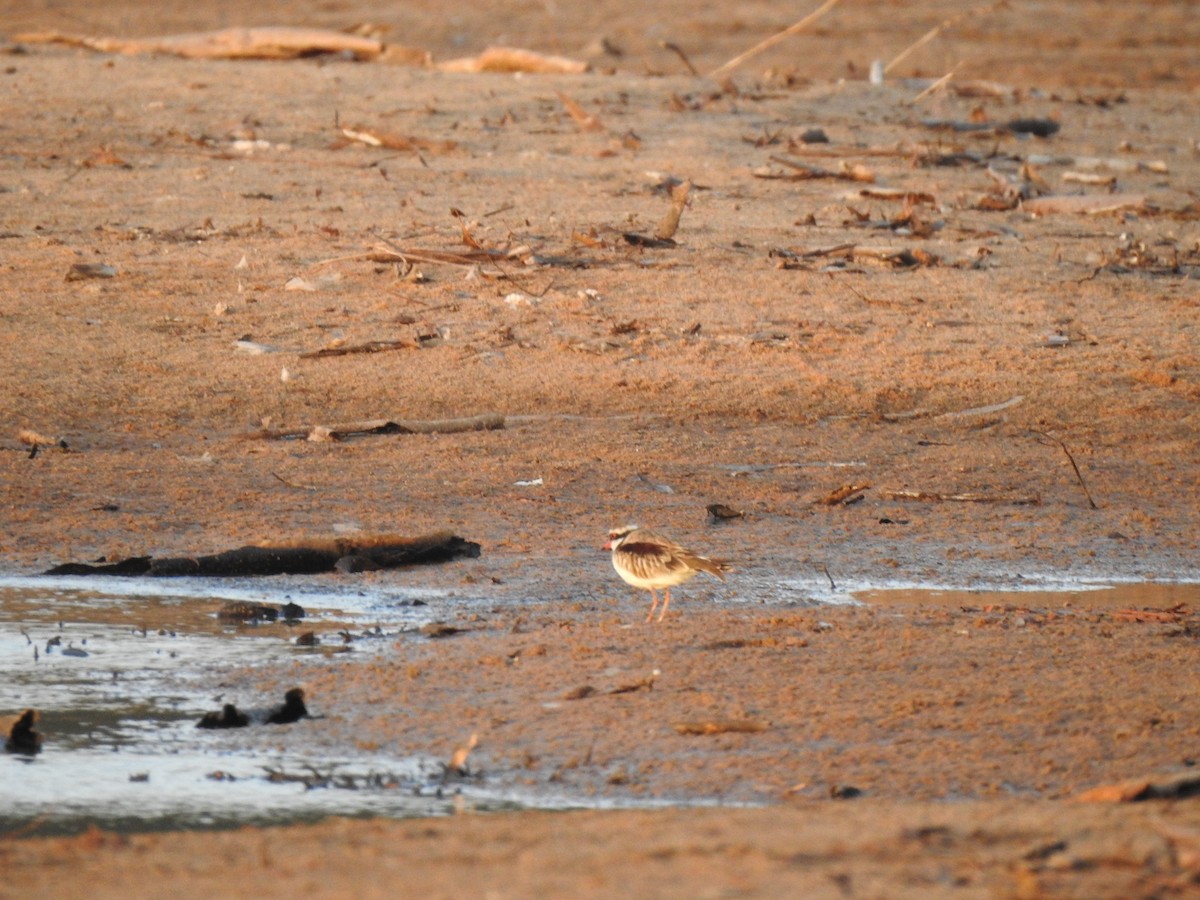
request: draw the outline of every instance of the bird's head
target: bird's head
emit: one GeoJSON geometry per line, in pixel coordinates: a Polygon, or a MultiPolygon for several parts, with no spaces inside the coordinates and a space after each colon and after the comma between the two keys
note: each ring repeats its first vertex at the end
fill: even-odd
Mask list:
{"type": "Polygon", "coordinates": [[[628,536],[638,529],[638,525],[628,525],[611,529],[608,534],[608,542],[604,545],[603,549],[608,550],[616,550],[628,536]]]}

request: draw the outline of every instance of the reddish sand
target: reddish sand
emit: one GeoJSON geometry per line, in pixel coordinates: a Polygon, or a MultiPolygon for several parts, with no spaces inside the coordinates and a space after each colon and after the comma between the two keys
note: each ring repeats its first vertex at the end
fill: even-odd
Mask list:
{"type": "Polygon", "coordinates": [[[202,2],[170,10],[71,1],[47,9],[0,3],[0,36],[33,31],[136,37],[241,24],[390,25],[387,39],[449,60],[501,43],[586,59],[596,70],[577,76],[454,75],[385,63],[200,61],[35,44],[2,45],[5,109],[0,176],[0,371],[2,557],[9,570],[36,571],[62,561],[219,551],[251,540],[448,528],[483,545],[481,559],[413,572],[356,576],[371,584],[426,584],[496,601],[448,641],[398,643],[392,658],[346,656],[294,671],[230,673],[232,682],[270,693],[299,679],[329,718],[296,730],[297,739],[446,754],[474,731],[480,770],[539,795],[722,802],[714,809],[465,816],[443,821],[352,822],[207,835],[0,840],[5,890],[120,896],[152,893],[146,873],[181,884],[180,895],[342,894],[656,895],[1184,896],[1200,879],[1200,815],[1193,800],[1102,807],[1067,800],[1095,784],[1184,772],[1195,762],[1198,713],[1195,592],[974,603],[964,596],[822,609],[792,606],[829,586],[1067,584],[1073,579],[1200,580],[1200,336],[1197,331],[1200,25],[1188,4],[1010,4],[954,21],[874,87],[864,79],[872,59],[892,60],[961,5],[841,4],[816,27],[743,64],[726,85],[690,75],[671,43],[703,74],[791,23],[770,5],[470,5],[330,3],[300,15],[293,3],[202,2]],[[609,525],[637,520],[738,564],[727,585],[684,585],[661,627],[642,624],[643,600],[616,579],[599,547],[609,525]],[[310,442],[249,438],[254,432],[375,419],[440,419],[501,413],[504,430],[310,442]],[[652,234],[668,209],[671,178],[694,182],[672,248],[634,247],[624,233],[652,234]],[[1051,138],[934,128],[930,121],[1054,120],[1051,138]],[[1003,208],[1016,190],[1089,196],[1090,211],[1003,208]],[[347,140],[340,125],[407,137],[417,150],[347,140]],[[829,507],[816,502],[844,484],[865,485],[861,502],[829,507]],[[67,442],[30,458],[20,428],[67,442]],[[377,353],[305,355],[374,341],[399,342],[377,353]],[[747,514],[714,527],[704,508],[717,501],[747,514]],[[521,250],[497,262],[445,261],[479,250],[521,250]],[[797,163],[874,180],[796,177],[797,163]],[[84,264],[109,265],[116,277],[66,277],[84,264]],[[920,97],[928,78],[954,71],[948,87],[920,97]]]}

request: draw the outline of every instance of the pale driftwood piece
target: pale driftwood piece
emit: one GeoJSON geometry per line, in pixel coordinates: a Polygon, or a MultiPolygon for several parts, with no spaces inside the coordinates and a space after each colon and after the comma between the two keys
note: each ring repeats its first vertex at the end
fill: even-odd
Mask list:
{"type": "Polygon", "coordinates": [[[787,28],[764,40],[750,49],[735,57],[709,73],[710,78],[717,79],[736,68],[746,61],[789,37],[802,31],[839,3],[841,0],[827,0],[819,8],[787,28]]]}
{"type": "Polygon", "coordinates": [[[454,433],[503,429],[505,425],[504,415],[492,413],[470,417],[434,420],[402,420],[380,419],[325,425],[316,425],[293,429],[265,429],[243,435],[245,439],[282,440],[293,439],[304,439],[314,441],[334,441],[356,435],[454,433]]]}
{"type": "Polygon", "coordinates": [[[1015,505],[1039,505],[1041,501],[1039,496],[1015,496],[995,495],[971,492],[949,493],[915,490],[897,490],[893,491],[881,491],[880,495],[883,499],[894,500],[906,500],[940,502],[1003,503],[1009,503],[1015,505]]]}
{"type": "Polygon", "coordinates": [[[1111,173],[1106,174],[1087,172],[1066,171],[1060,176],[1062,181],[1068,183],[1074,183],[1093,186],[1112,187],[1117,184],[1117,176],[1111,173]]]}
{"type": "Polygon", "coordinates": [[[943,413],[936,418],[959,418],[996,413],[1020,404],[1025,399],[1023,395],[1015,395],[1007,400],[994,404],[943,413]]]}
{"type": "Polygon", "coordinates": [[[101,52],[131,55],[157,53],[199,59],[290,59],[322,53],[349,53],[358,59],[375,59],[382,54],[385,45],[380,41],[331,30],[278,26],[273,27],[235,28],[140,39],[129,39],[66,34],[58,32],[29,33],[14,36],[14,40],[23,43],[58,43],[89,48],[101,52]]]}
{"type": "Polygon", "coordinates": [[[567,74],[581,74],[590,70],[589,63],[560,56],[547,55],[524,49],[507,47],[489,47],[478,56],[450,60],[435,64],[434,68],[448,72],[473,73],[489,72],[504,73],[567,74]]]}
{"type": "Polygon", "coordinates": [[[407,135],[397,135],[364,125],[353,125],[340,128],[343,136],[350,140],[369,146],[417,153],[424,152],[435,154],[446,154],[458,148],[458,142],[451,140],[436,140],[407,135]]]}
{"type": "Polygon", "coordinates": [[[1095,215],[1120,211],[1126,209],[1143,210],[1146,205],[1145,195],[1133,194],[1107,194],[1098,195],[1045,196],[1023,201],[1021,205],[1022,210],[1034,215],[1065,214],[1078,214],[1095,215]]]}

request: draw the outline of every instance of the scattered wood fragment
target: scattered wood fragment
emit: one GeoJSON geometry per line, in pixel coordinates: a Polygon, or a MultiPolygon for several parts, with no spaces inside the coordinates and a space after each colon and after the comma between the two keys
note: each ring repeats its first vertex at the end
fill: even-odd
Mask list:
{"type": "Polygon", "coordinates": [[[13,36],[13,40],[23,43],[55,43],[88,48],[101,52],[130,55],[143,54],[164,54],[196,59],[290,59],[323,54],[345,53],[361,60],[377,59],[385,48],[380,40],[329,30],[297,27],[271,26],[246,28],[237,27],[205,32],[187,33],[142,39],[127,39],[115,37],[98,37],[51,32],[27,33],[13,36]]]}
{"type": "Polygon", "coordinates": [[[65,440],[45,435],[31,429],[20,429],[17,434],[17,440],[21,443],[30,448],[32,458],[40,448],[53,447],[64,450],[68,450],[69,446],[65,440]]]}
{"type": "Polygon", "coordinates": [[[408,339],[378,340],[370,341],[359,344],[345,344],[320,348],[316,350],[308,351],[299,354],[300,359],[315,359],[358,354],[370,354],[388,351],[414,349],[419,349],[421,345],[419,341],[408,339]]]}
{"type": "Polygon", "coordinates": [[[647,676],[636,681],[615,687],[606,692],[611,695],[615,695],[635,692],[643,690],[649,691],[653,691],[653,686],[657,678],[661,673],[656,669],[647,676]]]}
{"type": "Polygon", "coordinates": [[[440,639],[455,636],[464,632],[461,628],[440,622],[432,622],[422,625],[419,629],[419,633],[432,639],[440,639]]]}
{"type": "Polygon", "coordinates": [[[220,712],[206,712],[195,727],[205,729],[225,729],[246,727],[250,722],[249,716],[237,709],[236,705],[230,703],[224,705],[220,712]]]}
{"type": "Polygon", "coordinates": [[[39,714],[37,710],[31,708],[25,710],[17,716],[0,718],[0,732],[4,739],[4,748],[7,752],[25,755],[34,755],[41,751],[43,737],[36,729],[39,714]]]}
{"type": "Polygon", "coordinates": [[[407,135],[397,135],[364,125],[356,125],[340,128],[341,134],[348,139],[369,146],[411,152],[438,155],[450,153],[458,148],[458,142],[451,140],[436,140],[407,135]]]}
{"type": "Polygon", "coordinates": [[[711,735],[731,733],[760,733],[768,730],[769,724],[760,720],[746,719],[739,720],[705,720],[680,722],[673,725],[674,730],[681,735],[711,735]]]}
{"type": "Polygon", "coordinates": [[[91,279],[107,279],[116,277],[117,271],[115,267],[104,263],[76,263],[71,266],[66,275],[64,280],[68,282],[91,279]]]}
{"type": "Polygon", "coordinates": [[[1060,177],[1063,182],[1112,188],[1116,187],[1117,179],[1116,174],[1103,174],[1091,172],[1084,172],[1068,171],[1062,173],[1060,177]]]}
{"type": "Polygon", "coordinates": [[[745,513],[722,503],[715,503],[707,506],[706,510],[713,521],[718,522],[724,522],[743,517],[745,513]]]}
{"type": "Polygon", "coordinates": [[[1074,458],[1064,441],[1047,433],[1035,429],[1031,429],[1032,433],[1055,443],[1061,448],[1068,459],[1071,465],[1077,480],[1081,487],[1086,497],[1090,508],[1094,510],[1098,508],[1092,497],[1086,483],[1074,458]]]}
{"type": "Polygon", "coordinates": [[[723,64],[709,73],[708,77],[717,80],[750,59],[780,42],[804,30],[838,4],[841,0],[827,0],[820,7],[787,28],[769,37],[753,47],[723,64]]]}
{"type": "Polygon", "coordinates": [[[1161,799],[1186,799],[1200,796],[1200,773],[1190,772],[1181,775],[1137,778],[1114,784],[1096,786],[1072,798],[1078,802],[1092,802],[1125,803],[1161,799]]]}
{"type": "Polygon", "coordinates": [[[863,499],[863,492],[872,486],[867,483],[856,484],[852,483],[840,486],[816,501],[817,504],[831,507],[841,505],[850,505],[863,499]]]}
{"type": "Polygon", "coordinates": [[[979,121],[928,119],[921,122],[924,127],[937,130],[948,130],[961,133],[999,134],[1009,133],[1016,134],[1028,134],[1043,138],[1051,137],[1061,129],[1061,124],[1053,119],[1033,118],[1016,118],[1003,122],[989,120],[979,121]]]}
{"type": "Polygon", "coordinates": [[[1111,613],[1112,619],[1140,623],[1152,622],[1161,623],[1178,623],[1192,613],[1186,603],[1181,603],[1170,609],[1125,609],[1115,610],[1111,613]]]}
{"type": "Polygon", "coordinates": [[[622,237],[629,245],[652,249],[662,249],[671,248],[677,246],[676,242],[672,239],[668,238],[658,238],[631,232],[629,233],[623,233],[622,237]]]}
{"type": "Polygon", "coordinates": [[[301,688],[297,687],[286,691],[283,705],[268,715],[266,723],[279,725],[286,724],[291,724],[309,716],[305,701],[305,693],[301,688]]]}
{"type": "Polygon", "coordinates": [[[570,117],[583,132],[601,132],[607,130],[603,124],[596,115],[588,112],[574,99],[560,91],[557,96],[570,117]]]}
{"type": "Polygon", "coordinates": [[[1138,194],[1104,194],[1094,195],[1045,196],[1023,201],[1021,205],[1022,210],[1033,215],[1072,214],[1097,215],[1127,210],[1146,211],[1146,196],[1138,194]]]}
{"type": "Polygon", "coordinates": [[[270,623],[278,620],[280,612],[278,608],[267,604],[261,604],[248,601],[229,601],[218,610],[217,615],[218,620],[233,623],[243,623],[265,621],[270,623]]]}
{"type": "Polygon", "coordinates": [[[590,71],[590,65],[586,62],[560,56],[548,55],[525,49],[508,47],[489,47],[477,56],[450,60],[434,64],[435,68],[445,72],[476,73],[488,72],[499,73],[565,74],[582,74],[590,71]]]}
{"type": "Polygon", "coordinates": [[[676,232],[682,214],[687,204],[688,197],[692,187],[692,181],[686,180],[680,184],[674,186],[671,191],[671,205],[655,231],[654,237],[659,240],[671,240],[676,232]]]}
{"type": "Polygon", "coordinates": [[[675,43],[663,40],[659,40],[658,44],[660,48],[667,50],[675,54],[682,62],[692,76],[699,76],[699,72],[693,65],[685,52],[675,43]]]}
{"type": "Polygon", "coordinates": [[[1017,395],[1007,400],[994,404],[943,413],[935,418],[961,418],[979,415],[988,415],[1008,409],[1021,403],[1025,399],[1023,395],[1017,395]]]}
{"type": "Polygon", "coordinates": [[[95,564],[67,563],[46,570],[45,575],[102,575],[167,577],[196,576],[217,577],[301,574],[353,570],[355,566],[383,569],[444,562],[460,557],[479,557],[481,546],[445,531],[415,537],[380,535],[281,544],[269,543],[250,545],[216,554],[187,557],[134,557],[116,562],[95,564]]]}
{"type": "Polygon", "coordinates": [[[873,171],[862,164],[840,161],[837,170],[827,169],[772,154],[770,160],[791,170],[791,174],[780,173],[767,167],[760,167],[753,170],[752,175],[757,178],[784,180],[803,180],[827,178],[870,183],[875,181],[875,175],[873,171]]]}
{"type": "Polygon", "coordinates": [[[534,255],[529,245],[521,244],[503,248],[486,248],[478,247],[463,251],[422,248],[401,248],[392,246],[386,242],[379,242],[371,250],[356,254],[330,258],[316,262],[309,268],[318,269],[339,262],[363,260],[380,263],[397,263],[409,265],[419,262],[467,267],[475,267],[487,263],[497,264],[506,261],[526,262],[534,255]]]}
{"type": "Polygon", "coordinates": [[[915,490],[887,490],[879,492],[882,499],[942,502],[1003,503],[1018,505],[1040,505],[1041,501],[1037,495],[1028,496],[1016,495],[997,495],[971,492],[949,493],[915,490]]]}
{"type": "Polygon", "coordinates": [[[294,439],[303,439],[315,442],[338,441],[357,435],[457,433],[487,430],[499,430],[505,428],[505,417],[501,414],[492,413],[468,417],[432,420],[402,420],[380,419],[325,425],[315,425],[292,429],[266,429],[242,435],[243,439],[283,440],[294,439]]]}

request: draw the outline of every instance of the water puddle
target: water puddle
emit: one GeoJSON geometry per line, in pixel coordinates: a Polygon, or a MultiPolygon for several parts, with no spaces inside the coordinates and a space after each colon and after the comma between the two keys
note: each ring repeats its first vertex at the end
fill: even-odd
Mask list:
{"type": "Polygon", "coordinates": [[[1103,610],[1110,609],[1169,609],[1179,605],[1200,606],[1200,583],[1135,583],[1115,584],[1106,582],[1053,589],[1038,586],[1025,590],[966,590],[962,589],[901,587],[854,591],[855,600],[877,606],[936,606],[977,608],[982,606],[1051,609],[1103,610]]]}
{"type": "MultiPolygon", "coordinates": [[[[449,812],[471,785],[443,784],[439,761],[366,754],[332,759],[326,750],[305,753],[304,721],[290,726],[255,725],[237,730],[197,730],[200,715],[236,698],[221,696],[222,674],[235,668],[284,668],[300,654],[320,659],[320,651],[296,647],[291,636],[303,629],[395,637],[432,619],[428,608],[412,603],[432,599],[436,591],[333,591],[308,583],[258,585],[184,581],[0,578],[0,714],[32,707],[41,711],[40,729],[53,743],[35,757],[0,753],[4,801],[0,808],[0,832],[71,833],[93,824],[112,830],[150,830],[307,821],[330,815],[431,815],[449,812]],[[279,605],[284,595],[309,613],[299,624],[230,625],[215,614],[227,600],[279,605]]],[[[503,807],[510,801],[481,792],[470,799],[473,806],[503,807]]],[[[367,651],[390,642],[362,639],[355,646],[367,651]]],[[[264,719],[267,709],[248,710],[254,718],[264,719]]]]}
{"type": "MultiPolygon", "coordinates": [[[[448,605],[460,612],[485,602],[434,588],[402,588],[390,584],[277,578],[253,581],[0,577],[0,715],[32,707],[42,711],[41,731],[52,737],[39,755],[0,754],[0,833],[57,834],[77,832],[93,824],[117,832],[308,822],[328,816],[424,816],[446,814],[465,803],[474,809],[551,808],[623,804],[607,800],[524,796],[513,786],[494,787],[472,779],[444,782],[441,760],[390,756],[349,745],[340,756],[312,737],[322,726],[316,721],[212,731],[195,728],[201,715],[231,701],[261,721],[267,708],[247,708],[249,698],[228,694],[228,672],[262,668],[272,683],[299,658],[318,661],[337,647],[340,630],[355,635],[354,653],[380,652],[445,613],[448,605]],[[291,600],[309,613],[299,624],[230,625],[216,613],[228,600],[279,605],[291,600]],[[318,648],[298,647],[293,638],[302,630],[314,630],[324,637],[318,648]]],[[[857,603],[894,607],[921,605],[1112,609],[1200,605],[1199,584],[1069,584],[1061,590],[969,590],[898,585],[852,585],[822,591],[818,582],[763,577],[746,596],[783,605],[857,603]]]]}

